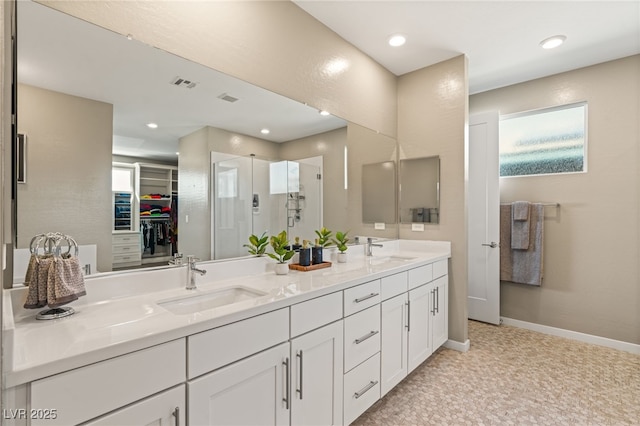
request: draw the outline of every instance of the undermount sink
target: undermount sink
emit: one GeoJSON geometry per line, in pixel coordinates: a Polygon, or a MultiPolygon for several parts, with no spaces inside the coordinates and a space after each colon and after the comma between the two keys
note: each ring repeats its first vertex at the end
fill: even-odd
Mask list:
{"type": "Polygon", "coordinates": [[[369,262],[372,264],[376,265],[383,264],[389,262],[401,262],[413,260],[416,258],[414,257],[405,256],[397,255],[389,255],[391,256],[386,256],[378,257],[374,256],[369,258],[369,262]]]}
{"type": "Polygon", "coordinates": [[[266,295],[268,293],[240,286],[237,286],[204,293],[198,293],[193,295],[183,296],[158,301],[157,304],[167,310],[175,314],[182,315],[190,314],[205,310],[228,305],[252,299],[266,295]]]}

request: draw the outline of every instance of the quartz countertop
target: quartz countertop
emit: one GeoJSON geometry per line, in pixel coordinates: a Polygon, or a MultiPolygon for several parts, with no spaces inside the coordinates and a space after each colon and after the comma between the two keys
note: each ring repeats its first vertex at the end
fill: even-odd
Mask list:
{"type": "MultiPolygon", "coordinates": [[[[198,267],[208,270],[206,275],[197,277],[198,287],[195,291],[184,288],[186,274],[185,267],[178,267],[121,274],[108,274],[86,280],[87,296],[70,304],[77,313],[69,317],[46,321],[35,320],[35,314],[41,310],[26,311],[21,307],[26,289],[16,289],[5,292],[4,315],[6,386],[12,387],[44,377],[166,342],[288,306],[379,278],[450,257],[451,251],[449,242],[436,242],[395,240],[386,242],[383,248],[375,248],[374,257],[365,257],[362,248],[355,246],[348,251],[349,259],[347,263],[332,263],[331,267],[306,272],[290,270],[288,275],[276,275],[273,271],[275,263],[267,258],[245,258],[221,262],[201,262],[198,267]],[[176,315],[159,305],[160,301],[183,296],[190,296],[238,286],[265,292],[263,296],[189,314],[176,315]]],[[[335,253],[330,252],[331,260],[335,260],[335,253]]]]}

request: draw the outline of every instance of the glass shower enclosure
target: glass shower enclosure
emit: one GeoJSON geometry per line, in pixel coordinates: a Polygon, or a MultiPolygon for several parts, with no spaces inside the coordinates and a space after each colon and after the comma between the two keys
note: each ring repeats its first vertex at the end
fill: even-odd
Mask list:
{"type": "Polygon", "coordinates": [[[291,242],[296,238],[313,240],[315,235],[314,231],[322,226],[322,157],[315,157],[293,161],[277,161],[261,159],[254,156],[233,156],[226,154],[212,152],[212,239],[212,254],[214,259],[224,259],[248,255],[247,248],[242,246],[248,242],[249,235],[254,234],[260,236],[264,231],[270,236],[286,230],[291,242]]]}

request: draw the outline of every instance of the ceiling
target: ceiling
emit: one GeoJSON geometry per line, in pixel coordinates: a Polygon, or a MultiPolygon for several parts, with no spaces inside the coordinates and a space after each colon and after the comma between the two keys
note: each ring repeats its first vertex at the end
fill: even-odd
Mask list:
{"type": "Polygon", "coordinates": [[[491,1],[445,1],[413,0],[363,1],[293,0],[297,5],[396,75],[401,75],[464,54],[468,57],[468,71],[470,94],[476,93],[640,53],[640,0],[620,1],[528,1],[511,0],[491,1]],[[560,34],[567,36],[566,42],[556,49],[544,50],[538,45],[543,39],[560,34]],[[387,43],[388,36],[400,32],[408,38],[404,47],[392,48],[387,43]]]}
{"type": "Polygon", "coordinates": [[[345,120],[331,116],[321,116],[318,110],[203,66],[144,44],[33,2],[20,0],[18,8],[18,82],[30,85],[113,104],[114,137],[113,154],[160,160],[177,161],[178,139],[207,125],[273,142],[284,142],[346,126],[345,120]],[[176,76],[196,83],[195,87],[189,88],[172,84],[176,76]],[[235,103],[221,99],[225,94],[238,99],[235,103]],[[150,122],[158,123],[158,129],[150,129],[145,125],[150,122]],[[270,128],[270,133],[266,136],[261,133],[262,128],[270,128]]]}
{"type": "MultiPolygon", "coordinates": [[[[29,1],[19,1],[18,78],[20,82],[114,104],[114,154],[175,161],[179,138],[207,125],[276,142],[291,140],[344,126],[345,122],[335,117],[321,117],[316,110],[220,73],[29,1]],[[198,83],[189,89],[170,84],[177,76],[198,83]],[[219,98],[223,93],[238,98],[239,102],[229,103],[219,98]],[[144,125],[155,121],[160,127],[152,131],[144,125]],[[268,136],[259,133],[263,127],[271,128],[268,136]]],[[[474,93],[640,53],[640,1],[494,1],[317,1],[295,0],[296,4],[398,76],[465,53],[468,57],[470,93],[474,93]],[[566,44],[547,52],[538,46],[541,40],[555,34],[567,35],[566,44]],[[409,38],[404,47],[392,48],[386,44],[387,37],[398,31],[409,38]]]]}

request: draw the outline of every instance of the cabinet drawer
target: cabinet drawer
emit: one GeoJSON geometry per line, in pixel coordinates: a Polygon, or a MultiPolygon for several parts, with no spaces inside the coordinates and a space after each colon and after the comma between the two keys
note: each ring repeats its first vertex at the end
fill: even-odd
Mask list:
{"type": "Polygon", "coordinates": [[[56,409],[56,419],[31,419],[31,425],[69,425],[83,422],[173,386],[185,380],[185,339],[179,339],[174,341],[83,367],[36,381],[31,384],[31,408],[56,409]]]}
{"type": "Polygon", "coordinates": [[[408,276],[407,272],[401,272],[403,273],[396,274],[382,278],[381,281],[381,299],[385,300],[400,294],[408,291],[408,276]]]}
{"type": "Polygon", "coordinates": [[[119,264],[135,262],[140,263],[141,261],[141,254],[142,253],[138,252],[137,253],[123,254],[119,254],[113,255],[112,259],[112,263],[115,264],[119,264]]]}
{"type": "Polygon", "coordinates": [[[448,274],[448,260],[444,259],[433,264],[433,279],[435,279],[448,274]]]}
{"type": "Polygon", "coordinates": [[[325,325],[342,318],[343,314],[342,303],[342,292],[337,292],[313,299],[291,306],[291,337],[297,336],[325,325]]]}
{"type": "Polygon", "coordinates": [[[430,264],[415,268],[408,271],[408,286],[409,290],[432,281],[433,277],[433,264],[430,264]]]}
{"type": "Polygon", "coordinates": [[[380,398],[380,354],[378,353],[344,376],[344,424],[348,425],[363,413],[380,398]]]}
{"type": "Polygon", "coordinates": [[[380,305],[376,305],[345,319],[344,322],[344,364],[345,372],[352,369],[362,362],[376,353],[380,351],[380,305]]]}
{"type": "Polygon", "coordinates": [[[140,233],[128,233],[124,234],[112,234],[112,244],[117,245],[134,244],[132,243],[139,244],[140,242],[140,233]]]}
{"type": "Polygon", "coordinates": [[[188,379],[193,378],[231,363],[288,340],[289,320],[287,307],[279,310],[268,313],[193,335],[188,337],[188,379]]]}
{"type": "Polygon", "coordinates": [[[376,280],[344,290],[344,315],[348,316],[379,303],[381,299],[380,294],[380,280],[376,280]]]}
{"type": "Polygon", "coordinates": [[[140,245],[136,244],[129,244],[125,245],[113,245],[112,248],[112,255],[117,255],[140,254],[141,250],[141,249],[140,245]]]}

